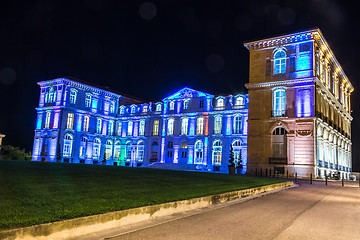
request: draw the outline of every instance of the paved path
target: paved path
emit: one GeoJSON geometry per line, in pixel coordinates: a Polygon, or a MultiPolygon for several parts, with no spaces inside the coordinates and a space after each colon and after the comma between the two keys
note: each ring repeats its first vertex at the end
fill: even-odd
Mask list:
{"type": "Polygon", "coordinates": [[[187,239],[318,239],[360,239],[360,189],[356,183],[345,183],[345,187],[341,187],[341,183],[332,182],[327,186],[322,182],[316,182],[312,185],[306,182],[300,182],[300,186],[271,194],[245,202],[239,200],[208,208],[170,216],[112,230],[86,236],[77,239],[109,239],[113,240],[134,239],[165,239],[169,240],[176,239],[182,240],[187,239]]]}

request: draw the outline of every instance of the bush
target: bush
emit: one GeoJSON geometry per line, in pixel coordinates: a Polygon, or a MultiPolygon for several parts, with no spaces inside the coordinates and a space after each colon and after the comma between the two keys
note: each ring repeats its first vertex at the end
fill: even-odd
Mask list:
{"type": "Polygon", "coordinates": [[[31,156],[32,156],[31,152],[25,152],[25,149],[19,148],[21,147],[16,147],[9,145],[1,145],[0,148],[0,159],[11,160],[31,160],[31,156]]]}

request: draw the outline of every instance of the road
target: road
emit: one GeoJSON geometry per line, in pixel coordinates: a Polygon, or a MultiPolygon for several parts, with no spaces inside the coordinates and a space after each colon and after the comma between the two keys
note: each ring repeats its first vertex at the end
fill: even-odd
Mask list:
{"type": "Polygon", "coordinates": [[[327,187],[323,182],[315,182],[311,185],[304,181],[299,183],[299,187],[288,189],[247,201],[239,200],[220,205],[163,218],[93,234],[77,239],[109,239],[113,240],[164,239],[170,240],[175,239],[291,239],[360,239],[360,189],[356,183],[345,183],[345,188],[338,182],[330,182],[327,187]]]}

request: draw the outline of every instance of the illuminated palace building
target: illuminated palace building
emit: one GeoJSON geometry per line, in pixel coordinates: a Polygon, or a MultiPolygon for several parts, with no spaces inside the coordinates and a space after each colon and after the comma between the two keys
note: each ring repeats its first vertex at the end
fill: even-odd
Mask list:
{"type": "Polygon", "coordinates": [[[347,179],[351,171],[351,123],[350,96],[353,88],[319,29],[312,30],[244,43],[250,54],[250,75],[249,82],[246,86],[249,94],[238,94],[222,96],[216,96],[189,88],[184,88],[158,102],[146,102],[103,87],[72,78],[61,78],[39,82],[41,90],[34,141],[33,161],[44,161],[140,167],[147,166],[186,170],[227,171],[228,161],[231,151],[233,151],[236,165],[242,167],[242,172],[266,169],[290,174],[297,172],[299,176],[307,176],[311,174],[319,178],[333,172],[339,172],[347,179]]]}

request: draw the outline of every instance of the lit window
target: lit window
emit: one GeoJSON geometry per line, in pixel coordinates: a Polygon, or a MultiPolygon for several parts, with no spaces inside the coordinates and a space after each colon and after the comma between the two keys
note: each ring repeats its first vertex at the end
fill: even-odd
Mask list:
{"type": "Polygon", "coordinates": [[[107,159],[111,159],[112,157],[112,142],[111,140],[107,140],[106,142],[105,151],[105,158],[107,159]]]}
{"type": "Polygon", "coordinates": [[[133,128],[133,122],[131,121],[128,122],[127,134],[128,136],[132,136],[133,128]]]}
{"type": "Polygon", "coordinates": [[[65,134],[64,138],[63,151],[63,156],[66,157],[71,157],[73,141],[73,136],[70,134],[65,134]]]}
{"type": "Polygon", "coordinates": [[[224,107],[224,99],[223,98],[219,98],[218,100],[217,98],[217,102],[216,106],[219,107],[224,107]]]}
{"type": "Polygon", "coordinates": [[[145,145],[143,141],[141,141],[138,143],[137,152],[137,161],[139,162],[143,162],[144,156],[144,151],[145,145]]]}
{"type": "Polygon", "coordinates": [[[276,53],[274,56],[274,74],[281,74],[286,72],[286,56],[285,51],[281,50],[277,52],[276,53]]]}
{"type": "Polygon", "coordinates": [[[181,134],[183,135],[187,135],[188,133],[188,118],[182,118],[181,121],[181,134]]]}
{"type": "Polygon", "coordinates": [[[90,107],[91,103],[92,97],[90,93],[86,93],[85,102],[85,107],[90,107]]]}
{"type": "Polygon", "coordinates": [[[113,135],[114,127],[114,121],[109,121],[108,126],[108,135],[113,135]]]}
{"type": "Polygon", "coordinates": [[[125,108],[126,107],[122,106],[120,108],[120,113],[122,116],[125,112],[125,108]]]}
{"type": "Polygon", "coordinates": [[[98,118],[97,120],[96,131],[97,134],[101,134],[102,126],[102,119],[98,118]]]}
{"type": "Polygon", "coordinates": [[[99,99],[93,99],[92,104],[92,109],[97,110],[98,100],[99,99]]]}
{"type": "Polygon", "coordinates": [[[153,124],[153,135],[159,135],[159,120],[155,120],[153,124]]]}
{"type": "Polygon", "coordinates": [[[221,116],[217,116],[215,117],[214,128],[214,134],[221,134],[222,124],[222,120],[221,116]]]}
{"type": "Polygon", "coordinates": [[[237,97],[236,100],[235,105],[238,106],[244,105],[244,98],[242,97],[237,97]]]}
{"type": "Polygon", "coordinates": [[[287,132],[284,128],[280,127],[274,129],[272,133],[271,139],[272,147],[272,157],[284,160],[286,160],[287,152],[286,141],[287,143],[287,132]]]}
{"type": "Polygon", "coordinates": [[[45,97],[45,103],[52,103],[56,101],[56,92],[52,86],[46,94],[45,97]]]}
{"type": "Polygon", "coordinates": [[[115,160],[121,160],[119,159],[120,157],[120,152],[121,154],[120,150],[121,152],[121,146],[119,141],[118,141],[116,142],[115,143],[114,150],[115,160]]]}
{"type": "Polygon", "coordinates": [[[88,132],[89,128],[89,116],[84,116],[83,129],[83,131],[88,132]]]}
{"type": "Polygon", "coordinates": [[[73,129],[74,115],[73,113],[68,113],[67,118],[67,129],[73,129]]]}
{"type": "Polygon", "coordinates": [[[49,110],[48,112],[46,112],[45,124],[45,128],[49,128],[50,127],[50,123],[51,113],[49,110]]]}
{"type": "Polygon", "coordinates": [[[157,104],[156,107],[156,111],[159,112],[161,111],[161,104],[157,104]]]}
{"type": "Polygon", "coordinates": [[[88,139],[86,137],[82,137],[81,139],[79,151],[79,158],[85,158],[86,154],[87,144],[88,139]]]}
{"type": "Polygon", "coordinates": [[[122,123],[120,122],[118,122],[117,125],[117,136],[121,136],[122,127],[122,123]]]}
{"type": "Polygon", "coordinates": [[[139,127],[139,136],[144,136],[145,128],[145,122],[143,119],[141,122],[140,120],[139,127]]]}
{"type": "Polygon", "coordinates": [[[172,100],[169,104],[169,110],[174,110],[175,106],[175,102],[173,101],[172,100]]]}
{"type": "Polygon", "coordinates": [[[195,144],[195,159],[194,164],[201,164],[203,161],[203,145],[202,141],[198,140],[195,144]]]}
{"type": "Polygon", "coordinates": [[[93,150],[93,158],[95,159],[99,159],[100,157],[100,151],[101,143],[100,139],[96,138],[94,139],[93,150]]]}
{"type": "Polygon", "coordinates": [[[148,106],[143,106],[143,112],[146,113],[148,109],[148,106]]]}
{"type": "Polygon", "coordinates": [[[241,116],[235,116],[234,119],[234,134],[240,134],[241,132],[242,119],[241,116]]]}
{"type": "Polygon", "coordinates": [[[168,158],[172,158],[173,156],[173,142],[171,141],[169,141],[167,145],[167,156],[168,158]]]}
{"type": "Polygon", "coordinates": [[[222,144],[220,140],[218,140],[213,143],[213,150],[212,148],[213,155],[212,157],[213,165],[221,165],[222,159],[222,144]]]}
{"type": "Polygon", "coordinates": [[[70,91],[70,95],[69,100],[71,104],[75,104],[76,103],[77,91],[75,89],[71,89],[70,91]]]}
{"type": "Polygon", "coordinates": [[[277,89],[273,91],[273,115],[274,117],[278,117],[285,116],[286,114],[286,97],[285,90],[283,89],[277,89]]]}
{"type": "Polygon", "coordinates": [[[114,113],[115,111],[115,103],[116,102],[112,101],[110,103],[110,113],[114,113]]]}
{"type": "Polygon", "coordinates": [[[126,156],[125,157],[126,161],[130,161],[131,159],[131,142],[127,142],[126,145],[126,156]]]}
{"type": "Polygon", "coordinates": [[[186,109],[188,109],[189,105],[189,100],[184,100],[183,104],[183,108],[186,109]]]}
{"type": "Polygon", "coordinates": [[[197,120],[197,124],[196,131],[197,135],[201,135],[203,134],[204,122],[204,118],[200,117],[198,117],[197,120]]]}
{"type": "Polygon", "coordinates": [[[134,114],[136,112],[136,108],[137,107],[133,106],[131,108],[131,114],[134,114]]]}
{"type": "Polygon", "coordinates": [[[173,135],[174,133],[174,119],[172,118],[168,120],[168,122],[167,135],[173,135]]]}

